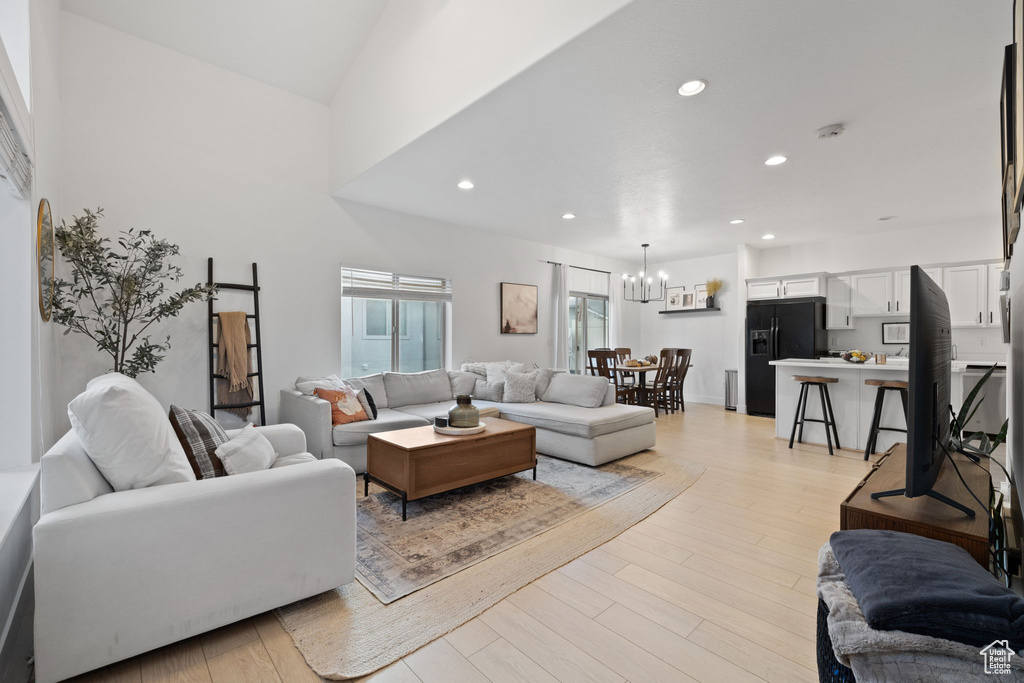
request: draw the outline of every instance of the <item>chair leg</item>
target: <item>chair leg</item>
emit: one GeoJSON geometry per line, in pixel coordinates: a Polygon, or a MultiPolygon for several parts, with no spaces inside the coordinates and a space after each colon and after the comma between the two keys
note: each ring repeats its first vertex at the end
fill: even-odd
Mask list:
{"type": "Polygon", "coordinates": [[[789,448],[792,449],[797,430],[797,427],[800,423],[802,419],[801,410],[801,405],[804,401],[805,394],[807,385],[801,384],[800,392],[798,396],[798,403],[789,442],[789,448]]]}
{"type": "Polygon", "coordinates": [[[825,390],[824,385],[818,384],[820,402],[821,406],[823,425],[825,432],[827,444],[830,455],[834,455],[831,434],[829,428],[827,407],[825,400],[825,390]]]}
{"type": "Polygon", "coordinates": [[[880,386],[876,394],[876,399],[874,405],[873,416],[864,455],[864,460],[868,460],[870,455],[874,454],[880,419],[884,397],[884,392],[880,386]]]}
{"type": "Polygon", "coordinates": [[[826,404],[828,408],[828,418],[827,418],[831,425],[835,445],[837,449],[841,448],[839,439],[837,429],[834,413],[830,399],[830,395],[828,385],[822,385],[824,390],[826,404]]]}
{"type": "Polygon", "coordinates": [[[803,434],[807,407],[807,403],[809,396],[810,384],[803,384],[803,406],[801,410],[801,419],[797,439],[798,442],[802,443],[803,434]]]}

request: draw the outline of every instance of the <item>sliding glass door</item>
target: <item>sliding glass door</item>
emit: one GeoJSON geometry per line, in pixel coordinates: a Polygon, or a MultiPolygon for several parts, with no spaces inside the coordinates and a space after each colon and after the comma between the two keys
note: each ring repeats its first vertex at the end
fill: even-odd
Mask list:
{"type": "Polygon", "coordinates": [[[608,301],[607,297],[572,292],[569,301],[569,368],[572,373],[585,374],[587,365],[587,350],[608,347],[608,301]]]}

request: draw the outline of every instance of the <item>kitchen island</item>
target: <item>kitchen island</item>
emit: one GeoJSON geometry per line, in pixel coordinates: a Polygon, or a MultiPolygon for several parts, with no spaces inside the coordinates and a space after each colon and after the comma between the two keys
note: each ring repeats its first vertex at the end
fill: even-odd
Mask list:
{"type": "MultiPolygon", "coordinates": [[[[908,359],[889,357],[886,364],[876,364],[874,358],[863,364],[850,363],[837,358],[776,360],[769,363],[776,368],[776,437],[788,440],[793,426],[800,390],[800,383],[792,379],[792,375],[808,375],[837,378],[838,382],[828,385],[840,443],[843,448],[863,451],[866,445],[874,408],[877,387],[864,384],[866,379],[908,380],[908,359]]],[[[880,423],[883,427],[906,428],[905,420],[898,392],[887,392],[880,423]]],[[[963,396],[961,376],[968,364],[962,361],[952,363],[951,392],[951,403],[959,409],[963,396]]],[[[880,431],[877,439],[876,453],[884,453],[892,444],[907,441],[904,432],[880,431]]],[[[804,427],[803,443],[826,444],[824,426],[816,422],[807,422],[804,427]]],[[[818,390],[812,387],[808,395],[807,417],[821,419],[821,411],[818,390]]]]}

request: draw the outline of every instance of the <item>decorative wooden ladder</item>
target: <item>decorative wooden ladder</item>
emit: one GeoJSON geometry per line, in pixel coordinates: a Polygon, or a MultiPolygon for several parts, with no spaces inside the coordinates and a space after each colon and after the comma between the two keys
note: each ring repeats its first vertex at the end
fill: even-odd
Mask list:
{"type": "Polygon", "coordinates": [[[253,314],[247,314],[245,318],[254,320],[255,343],[248,344],[249,349],[255,348],[256,358],[255,372],[248,373],[248,377],[258,377],[258,400],[235,404],[217,404],[216,399],[216,385],[218,377],[216,373],[216,360],[218,345],[214,336],[214,325],[219,316],[214,310],[214,299],[208,299],[209,319],[208,323],[210,351],[210,397],[211,415],[215,415],[215,411],[237,408],[258,407],[260,412],[260,424],[265,426],[266,422],[262,365],[262,353],[260,321],[258,271],[256,263],[252,263],[252,284],[222,283],[214,281],[213,268],[213,257],[208,259],[208,285],[215,285],[220,290],[233,290],[250,291],[253,295],[253,314]]]}

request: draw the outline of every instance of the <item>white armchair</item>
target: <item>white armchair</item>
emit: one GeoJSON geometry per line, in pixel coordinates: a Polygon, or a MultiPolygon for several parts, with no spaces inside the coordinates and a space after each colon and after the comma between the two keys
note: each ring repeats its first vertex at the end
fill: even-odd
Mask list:
{"type": "Polygon", "coordinates": [[[317,460],[306,454],[304,432],[291,424],[260,428],[281,456],[271,469],[253,473],[124,491],[115,493],[89,459],[73,432],[67,433],[41,461],[41,517],[35,528],[35,646],[36,680],[45,683],[64,679],[346,584],[354,579],[355,533],[355,473],[339,459],[317,460]]]}

